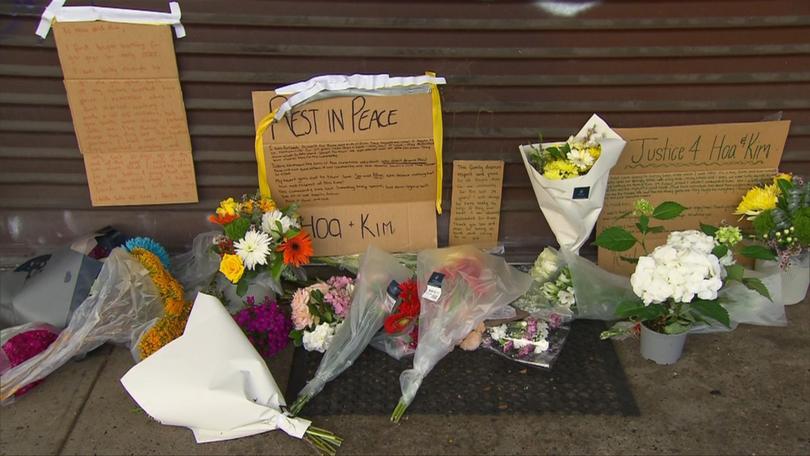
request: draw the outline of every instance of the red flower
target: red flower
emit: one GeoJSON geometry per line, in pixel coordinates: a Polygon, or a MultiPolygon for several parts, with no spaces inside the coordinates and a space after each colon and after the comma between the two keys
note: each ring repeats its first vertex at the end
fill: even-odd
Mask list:
{"type": "Polygon", "coordinates": [[[388,316],[384,323],[384,328],[387,333],[392,334],[401,333],[414,321],[414,317],[406,315],[402,313],[399,313],[388,316]]]}
{"type": "Polygon", "coordinates": [[[240,217],[236,214],[228,215],[213,214],[209,216],[208,220],[213,223],[221,225],[226,225],[230,223],[240,217]]]}
{"type": "Polygon", "coordinates": [[[420,311],[420,302],[416,282],[413,278],[400,284],[401,293],[400,294],[401,302],[398,309],[399,312],[407,316],[415,317],[419,315],[420,311]]]}

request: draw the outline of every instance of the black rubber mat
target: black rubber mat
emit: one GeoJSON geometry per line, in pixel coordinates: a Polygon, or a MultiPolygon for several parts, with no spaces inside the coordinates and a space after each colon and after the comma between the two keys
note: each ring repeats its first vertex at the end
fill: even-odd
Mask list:
{"type": "MultiPolygon", "coordinates": [[[[574,324],[559,358],[551,371],[525,366],[483,349],[468,353],[458,349],[443,358],[423,382],[406,414],[485,414],[510,414],[613,415],[634,416],[640,414],[611,341],[599,341],[599,333],[606,327],[600,321],[577,320],[574,324]]],[[[368,347],[352,366],[327,385],[322,392],[310,400],[302,412],[302,416],[365,415],[390,415],[400,398],[399,374],[411,366],[412,357],[397,361],[385,354],[368,347]]],[[[313,376],[322,356],[318,353],[309,353],[300,348],[295,351],[287,394],[288,403],[292,402],[307,380],[313,376]]]]}

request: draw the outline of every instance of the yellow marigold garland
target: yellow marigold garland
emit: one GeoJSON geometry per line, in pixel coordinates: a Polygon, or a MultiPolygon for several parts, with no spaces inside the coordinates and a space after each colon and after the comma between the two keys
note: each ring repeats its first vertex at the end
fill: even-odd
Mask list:
{"type": "Polygon", "coordinates": [[[184,299],[184,291],[182,285],[166,270],[158,257],[147,250],[140,248],[135,248],[130,252],[144,267],[149,273],[160,295],[164,309],[164,315],[143,335],[138,343],[138,350],[143,360],[183,333],[192,305],[184,299]]]}

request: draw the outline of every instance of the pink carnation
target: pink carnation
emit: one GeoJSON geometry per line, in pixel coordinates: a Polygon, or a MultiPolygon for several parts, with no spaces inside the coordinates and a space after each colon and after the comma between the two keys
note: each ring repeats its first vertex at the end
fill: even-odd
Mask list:
{"type": "Polygon", "coordinates": [[[310,292],[309,288],[304,288],[302,289],[298,289],[293,295],[291,304],[292,310],[291,316],[295,329],[301,330],[313,324],[313,318],[309,311],[308,305],[310,296],[310,292]]]}

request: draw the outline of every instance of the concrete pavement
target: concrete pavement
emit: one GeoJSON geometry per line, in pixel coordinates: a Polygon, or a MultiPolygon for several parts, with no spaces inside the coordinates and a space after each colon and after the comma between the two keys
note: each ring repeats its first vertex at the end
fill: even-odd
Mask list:
{"type": "MultiPolygon", "coordinates": [[[[398,425],[391,424],[386,416],[307,417],[346,438],[339,454],[521,454],[552,453],[587,454],[810,454],[810,300],[787,308],[789,326],[781,329],[740,325],[733,333],[690,336],[682,359],[675,366],[658,366],[639,357],[637,341],[617,342],[616,347],[642,414],[638,417],[564,416],[556,415],[443,416],[409,415],[398,425]]],[[[70,362],[13,405],[0,409],[0,454],[313,454],[306,445],[278,431],[226,442],[197,445],[188,429],[163,426],[151,420],[129,397],[118,380],[133,365],[128,350],[106,345],[79,362],[70,362]]],[[[269,366],[280,386],[285,389],[292,352],[288,349],[269,366]]]]}

